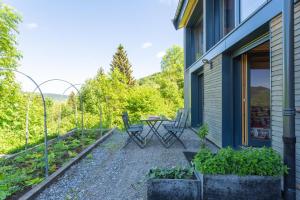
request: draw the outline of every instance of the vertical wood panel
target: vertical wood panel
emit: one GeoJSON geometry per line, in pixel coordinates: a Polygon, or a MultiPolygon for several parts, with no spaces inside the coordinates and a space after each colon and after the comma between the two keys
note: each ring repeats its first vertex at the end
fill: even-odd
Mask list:
{"type": "MultiPolygon", "coordinates": [[[[296,108],[300,108],[300,84],[299,80],[300,72],[300,65],[297,64],[299,59],[300,59],[300,51],[296,50],[300,48],[300,33],[299,29],[295,29],[294,48],[295,46],[295,104],[296,108]]],[[[296,121],[296,126],[295,128],[297,141],[296,146],[296,177],[297,189],[300,189],[300,143],[299,139],[300,133],[300,126],[297,126],[297,124],[300,124],[300,115],[298,112],[295,119],[296,121]]],[[[295,4],[295,24],[299,23],[300,19],[300,3],[295,4]]],[[[297,193],[297,198],[300,199],[300,194],[298,190],[297,193]]]]}
{"type": "Polygon", "coordinates": [[[282,155],[283,151],[282,137],[283,133],[283,121],[282,112],[283,92],[282,94],[283,89],[282,85],[283,75],[283,62],[282,57],[283,59],[282,50],[283,52],[282,45],[282,14],[273,19],[270,23],[270,40],[271,62],[271,68],[272,74],[271,79],[272,83],[271,92],[271,96],[272,100],[271,107],[272,117],[271,115],[272,125],[272,147],[282,155]]]}
{"type": "Polygon", "coordinates": [[[220,147],[222,146],[222,65],[222,54],[212,60],[212,70],[209,65],[205,65],[204,68],[204,122],[208,124],[209,128],[209,132],[208,139],[210,140],[220,147]]]}

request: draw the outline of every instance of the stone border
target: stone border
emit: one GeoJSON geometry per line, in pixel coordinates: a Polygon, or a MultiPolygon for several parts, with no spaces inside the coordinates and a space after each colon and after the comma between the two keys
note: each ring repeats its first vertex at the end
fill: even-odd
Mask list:
{"type": "Polygon", "coordinates": [[[262,200],[266,199],[279,200],[281,199],[281,177],[263,176],[248,176],[226,175],[204,175],[196,171],[196,176],[199,181],[201,181],[201,185],[202,199],[205,200],[209,199],[212,200],[217,200],[222,199],[233,200],[237,199],[244,200],[252,199],[253,200],[262,200]]]}
{"type": "Polygon", "coordinates": [[[21,200],[27,200],[32,199],[38,195],[40,193],[48,186],[50,185],[66,172],[70,167],[77,163],[89,153],[98,145],[103,142],[110,136],[113,134],[116,129],[117,128],[114,128],[110,130],[110,131],[100,138],[93,144],[88,147],[80,153],[74,158],[70,160],[67,164],[60,168],[46,179],[42,182],[34,187],[18,199],[21,200]]]}

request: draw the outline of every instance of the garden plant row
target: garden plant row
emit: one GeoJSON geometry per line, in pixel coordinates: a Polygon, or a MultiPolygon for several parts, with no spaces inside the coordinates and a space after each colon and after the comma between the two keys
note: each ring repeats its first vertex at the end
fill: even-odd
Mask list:
{"type": "MultiPolygon", "coordinates": [[[[18,199],[22,195],[29,190],[34,186],[42,182],[45,178],[44,144],[30,151],[25,152],[13,158],[9,159],[0,159],[0,200],[7,199],[18,199]]],[[[86,130],[82,133],[81,130],[76,131],[73,135],[64,139],[60,139],[53,143],[49,145],[48,150],[49,170],[49,174],[53,173],[73,158],[75,157],[86,148],[92,144],[98,139],[104,135],[107,131],[96,129],[86,130]]]]}

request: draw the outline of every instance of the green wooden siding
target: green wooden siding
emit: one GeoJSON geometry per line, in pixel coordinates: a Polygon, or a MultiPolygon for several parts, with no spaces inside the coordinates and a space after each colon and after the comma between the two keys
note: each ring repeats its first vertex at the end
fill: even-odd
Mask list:
{"type": "MultiPolygon", "coordinates": [[[[282,75],[283,67],[283,50],[282,46],[283,42],[282,23],[282,14],[273,19],[270,23],[271,49],[271,57],[272,79],[272,147],[281,154],[283,153],[283,145],[282,141],[283,129],[282,104],[283,100],[283,73],[282,75]]],[[[298,110],[300,107],[300,2],[295,5],[295,44],[295,105],[298,110]]],[[[300,199],[300,143],[299,139],[300,135],[300,115],[298,112],[296,115],[296,135],[297,139],[296,148],[296,172],[297,194],[297,198],[300,199]]]]}
{"type": "Polygon", "coordinates": [[[283,60],[282,53],[283,49],[282,42],[282,19],[281,14],[272,20],[270,24],[270,39],[271,61],[271,86],[272,84],[271,91],[271,103],[272,109],[271,107],[272,121],[272,147],[282,155],[283,151],[282,137],[283,131],[282,103],[283,101],[283,81],[282,83],[283,77],[283,60]]]}
{"type": "MultiPolygon", "coordinates": [[[[300,3],[297,3],[295,6],[295,44],[294,42],[295,48],[295,104],[296,108],[300,109],[300,3]]],[[[300,115],[298,112],[296,115],[296,135],[297,139],[296,148],[296,177],[297,189],[300,189],[300,143],[299,139],[300,135],[300,115]]],[[[299,198],[300,200],[300,195],[298,190],[297,192],[297,198],[299,198]]]]}
{"type": "Polygon", "coordinates": [[[204,67],[204,122],[208,124],[209,128],[209,132],[208,139],[210,140],[220,147],[222,146],[222,65],[221,67],[222,59],[222,55],[220,55],[213,59],[212,60],[212,70],[207,63],[204,67]]]}

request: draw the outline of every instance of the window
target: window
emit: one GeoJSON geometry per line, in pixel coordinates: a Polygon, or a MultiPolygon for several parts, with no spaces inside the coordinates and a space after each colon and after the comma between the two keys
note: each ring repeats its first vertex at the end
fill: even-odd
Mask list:
{"type": "Polygon", "coordinates": [[[208,27],[207,28],[207,48],[209,49],[219,41],[235,27],[235,0],[207,0],[207,17],[206,15],[208,27]]]}
{"type": "Polygon", "coordinates": [[[244,20],[249,16],[263,4],[268,0],[240,0],[240,21],[242,21],[244,20]]]}
{"type": "Polygon", "coordinates": [[[200,58],[203,54],[203,26],[202,19],[200,20],[192,27],[192,34],[193,52],[193,61],[195,61],[200,58]]]}
{"type": "Polygon", "coordinates": [[[224,16],[223,18],[224,22],[224,31],[223,29],[224,37],[227,34],[234,28],[235,24],[235,14],[234,16],[235,10],[235,4],[234,0],[224,0],[224,12],[223,10],[224,16]]]}

